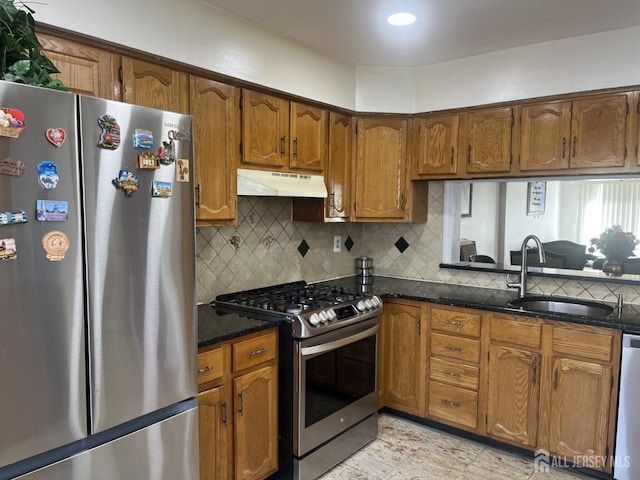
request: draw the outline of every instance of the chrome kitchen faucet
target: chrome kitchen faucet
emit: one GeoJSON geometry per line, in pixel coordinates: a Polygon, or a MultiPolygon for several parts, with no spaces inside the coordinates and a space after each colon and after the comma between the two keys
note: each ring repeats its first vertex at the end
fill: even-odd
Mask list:
{"type": "Polygon", "coordinates": [[[521,270],[519,276],[519,282],[517,283],[507,281],[507,288],[518,288],[519,290],[518,295],[520,299],[527,295],[527,280],[528,276],[527,269],[527,245],[530,240],[534,240],[535,243],[538,250],[538,258],[540,263],[546,263],[545,253],[541,242],[537,236],[533,235],[529,235],[523,239],[521,247],[521,270]]]}

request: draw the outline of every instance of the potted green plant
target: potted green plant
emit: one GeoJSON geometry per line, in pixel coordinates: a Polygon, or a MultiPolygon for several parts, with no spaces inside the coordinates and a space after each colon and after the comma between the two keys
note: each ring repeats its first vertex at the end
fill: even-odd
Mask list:
{"type": "Polygon", "coordinates": [[[60,80],[54,79],[49,75],[60,72],[44,54],[35,32],[35,21],[32,15],[34,11],[24,3],[20,3],[20,9],[15,5],[14,0],[0,0],[0,79],[7,81],[62,90],[68,90],[60,80]]]}

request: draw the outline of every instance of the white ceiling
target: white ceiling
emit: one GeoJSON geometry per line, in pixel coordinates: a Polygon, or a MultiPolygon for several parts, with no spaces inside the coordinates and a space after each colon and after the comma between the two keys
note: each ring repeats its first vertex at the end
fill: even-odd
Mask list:
{"type": "Polygon", "coordinates": [[[353,65],[412,67],[442,62],[514,47],[640,25],[640,0],[202,0],[207,3],[280,35],[303,44],[310,48],[353,65]],[[406,27],[392,27],[385,22],[389,13],[411,10],[419,18],[413,25],[406,27]]]}

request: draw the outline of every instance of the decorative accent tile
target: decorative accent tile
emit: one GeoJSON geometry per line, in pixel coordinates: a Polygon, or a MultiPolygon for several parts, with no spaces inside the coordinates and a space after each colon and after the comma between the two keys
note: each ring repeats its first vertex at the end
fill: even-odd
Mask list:
{"type": "Polygon", "coordinates": [[[262,244],[268,249],[270,248],[275,241],[275,238],[271,235],[266,235],[262,240],[262,244]]]}
{"type": "Polygon", "coordinates": [[[405,239],[401,236],[394,244],[397,249],[402,253],[410,246],[405,239]]]}
{"type": "Polygon", "coordinates": [[[354,243],[351,237],[352,236],[348,236],[344,243],[345,248],[346,248],[348,252],[349,250],[350,252],[353,247],[354,243]]]}
{"type": "Polygon", "coordinates": [[[239,250],[243,242],[243,240],[241,236],[236,234],[229,239],[229,242],[234,248],[237,252],[239,250]]]}
{"type": "Polygon", "coordinates": [[[310,248],[306,241],[305,242],[304,238],[298,247],[298,251],[304,258],[310,248]]]}

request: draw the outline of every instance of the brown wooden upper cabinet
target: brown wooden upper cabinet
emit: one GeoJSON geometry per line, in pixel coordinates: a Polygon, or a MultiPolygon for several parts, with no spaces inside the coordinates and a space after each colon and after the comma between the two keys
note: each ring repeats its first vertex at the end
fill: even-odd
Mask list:
{"type": "Polygon", "coordinates": [[[189,114],[189,77],[186,73],[177,71],[162,65],[128,57],[122,57],[123,102],[168,111],[189,114]]]}
{"type": "Polygon", "coordinates": [[[54,64],[60,73],[51,76],[58,79],[71,91],[75,93],[89,95],[112,100],[120,100],[120,84],[118,79],[117,70],[121,56],[113,54],[109,51],[51,35],[40,33],[38,38],[43,48],[43,52],[54,64]]]}
{"type": "Polygon", "coordinates": [[[511,169],[511,148],[513,117],[513,109],[509,107],[499,107],[476,110],[465,114],[464,141],[460,143],[467,150],[462,154],[467,157],[463,163],[465,174],[508,174],[511,169]]]}
{"type": "Polygon", "coordinates": [[[325,178],[328,191],[328,197],[325,203],[325,214],[327,218],[348,219],[351,213],[351,172],[355,148],[354,133],[354,118],[348,115],[331,112],[329,118],[329,160],[325,178]]]}
{"type": "Polygon", "coordinates": [[[623,168],[632,143],[631,124],[629,116],[632,93],[609,94],[568,101],[555,101],[521,106],[520,125],[520,171],[541,171],[586,168],[623,168]]]}
{"type": "Polygon", "coordinates": [[[407,119],[373,117],[369,118],[357,118],[357,149],[355,171],[355,195],[354,216],[358,219],[366,218],[377,219],[403,219],[407,202],[406,179],[408,124],[407,119]]]}
{"type": "Polygon", "coordinates": [[[324,171],[327,157],[328,129],[328,111],[323,109],[244,89],[243,94],[243,153],[242,164],[272,169],[324,171]]]}
{"type": "Polygon", "coordinates": [[[458,170],[458,160],[459,156],[458,141],[460,114],[449,114],[447,115],[434,115],[414,119],[412,130],[412,144],[414,159],[414,171],[411,177],[416,179],[427,178],[455,177],[458,170]]]}
{"type": "Polygon", "coordinates": [[[241,130],[240,93],[239,88],[193,75],[190,82],[190,110],[194,119],[193,134],[196,219],[197,225],[203,225],[233,223],[237,220],[237,169],[240,153],[239,147],[241,130]]]}

